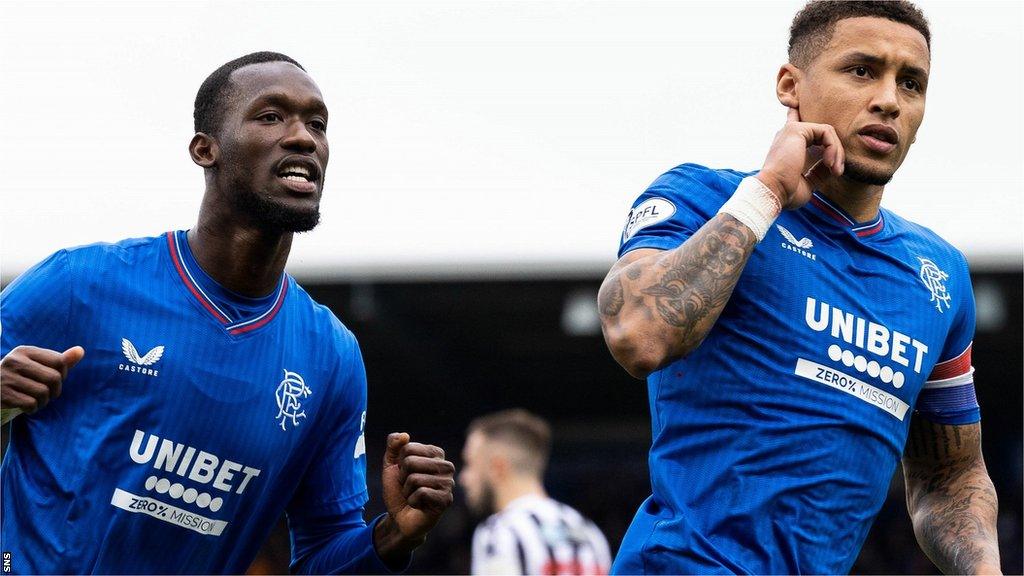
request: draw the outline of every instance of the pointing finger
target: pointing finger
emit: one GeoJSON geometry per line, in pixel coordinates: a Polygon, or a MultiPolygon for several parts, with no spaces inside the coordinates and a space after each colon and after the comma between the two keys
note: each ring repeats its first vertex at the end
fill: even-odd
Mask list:
{"type": "Polygon", "coordinates": [[[800,117],[798,109],[790,107],[787,111],[787,123],[800,122],[800,117]]]}

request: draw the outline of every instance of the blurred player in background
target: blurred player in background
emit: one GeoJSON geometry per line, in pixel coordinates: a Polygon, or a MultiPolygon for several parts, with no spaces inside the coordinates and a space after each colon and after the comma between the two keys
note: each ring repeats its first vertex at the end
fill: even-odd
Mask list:
{"type": "Polygon", "coordinates": [[[637,378],[647,378],[653,424],[650,466],[654,494],[642,504],[621,546],[613,571],[619,573],[847,573],[881,505],[902,452],[908,505],[919,544],[937,566],[948,573],[997,573],[996,496],[982,457],[979,418],[970,362],[975,310],[968,267],[962,254],[929,230],[880,207],[884,188],[906,157],[923,118],[930,67],[930,33],[924,15],[909,2],[811,2],[797,15],[790,30],[789,61],[777,73],[777,97],[789,112],[758,173],[711,169],[687,163],[661,175],[635,203],[622,235],[619,259],[606,277],[598,297],[605,338],[616,360],[637,378]]]}
{"type": "Polygon", "coordinates": [[[611,563],[608,545],[599,528],[572,508],[548,497],[543,486],[543,477],[549,458],[551,442],[550,426],[541,418],[520,408],[480,417],[470,424],[463,452],[463,466],[459,479],[469,508],[480,516],[490,515],[475,531],[472,546],[472,574],[607,574],[611,563]]]}
{"type": "Polygon", "coordinates": [[[61,250],[16,279],[2,294],[2,405],[6,419],[19,410],[2,467],[3,548],[15,573],[244,573],[280,514],[286,510],[292,538],[292,571],[368,573],[402,569],[452,500],[454,468],[440,448],[411,442],[407,433],[388,436],[382,478],[386,513],[367,525],[361,513],[367,500],[365,443],[366,375],[356,339],[327,308],[316,303],[284,270],[294,234],[316,226],[328,157],[327,110],[317,85],[297,62],[278,53],[260,52],[230,61],[205,79],[195,101],[195,135],[189,147],[193,161],[204,169],[206,188],[196,227],[154,237],[61,250]]]}

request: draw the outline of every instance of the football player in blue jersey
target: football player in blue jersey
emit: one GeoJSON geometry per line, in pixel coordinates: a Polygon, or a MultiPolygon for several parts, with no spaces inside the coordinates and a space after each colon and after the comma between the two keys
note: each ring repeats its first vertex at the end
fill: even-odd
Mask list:
{"type": "Polygon", "coordinates": [[[920,546],[945,573],[999,573],[996,527],[997,499],[983,460],[970,354],[974,328],[974,301],[965,257],[933,232],[880,207],[884,188],[905,158],[923,119],[930,68],[930,34],[925,16],[909,2],[812,2],[797,14],[790,31],[789,60],[777,73],[777,98],[788,110],[788,119],[769,148],[760,172],[743,172],[684,164],[659,177],[634,203],[621,238],[620,257],[603,282],[598,298],[605,339],[615,359],[633,376],[647,379],[653,434],[649,462],[653,492],[634,517],[612,569],[617,573],[847,573],[853,564],[901,457],[911,518],[920,546]]]}
{"type": "Polygon", "coordinates": [[[13,573],[244,573],[282,511],[287,513],[292,540],[292,571],[307,573],[373,573],[401,570],[452,501],[454,468],[439,447],[411,442],[407,433],[387,437],[382,478],[385,513],[367,525],[362,515],[366,500],[366,376],[356,339],[328,309],[316,303],[284,270],[294,234],[316,226],[328,157],[327,109],[318,86],[297,62],[278,53],[260,52],[231,61],[212,73],[200,87],[195,103],[195,135],[189,147],[193,161],[204,169],[206,186],[197,224],[192,230],[59,251],[11,283],[2,293],[2,403],[5,421],[13,417],[10,444],[2,465],[2,549],[13,573]]]}

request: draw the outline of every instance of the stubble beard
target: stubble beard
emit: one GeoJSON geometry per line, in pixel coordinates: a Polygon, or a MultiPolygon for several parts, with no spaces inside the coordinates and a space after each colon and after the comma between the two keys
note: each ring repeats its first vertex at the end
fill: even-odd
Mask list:
{"type": "Polygon", "coordinates": [[[872,169],[861,163],[847,159],[844,164],[844,170],[842,176],[855,182],[877,186],[885,186],[893,177],[895,170],[887,171],[881,171],[872,169]]]}
{"type": "Polygon", "coordinates": [[[309,231],[317,226],[320,220],[319,203],[308,209],[297,209],[283,204],[274,200],[269,193],[254,190],[240,178],[232,180],[230,196],[232,207],[257,227],[268,232],[281,233],[299,233],[309,231]]]}
{"type": "Polygon", "coordinates": [[[478,518],[483,519],[491,515],[496,512],[496,499],[493,487],[488,484],[484,483],[481,489],[479,498],[474,500],[467,498],[466,501],[467,506],[471,513],[478,518]]]}

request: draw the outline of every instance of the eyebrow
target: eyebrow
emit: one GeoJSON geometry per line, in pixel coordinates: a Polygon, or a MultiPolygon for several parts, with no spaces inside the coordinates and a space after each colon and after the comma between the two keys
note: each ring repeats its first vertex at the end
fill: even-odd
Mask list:
{"type": "MultiPolygon", "coordinates": [[[[844,64],[851,64],[857,62],[863,62],[877,66],[883,66],[887,63],[884,58],[861,52],[854,52],[844,56],[841,60],[844,64]]],[[[902,65],[901,71],[917,77],[924,78],[928,78],[928,72],[923,68],[911,65],[902,65]]]]}
{"type": "Polygon", "coordinates": [[[296,106],[306,111],[314,111],[327,115],[328,111],[325,103],[318,98],[312,98],[304,102],[299,102],[281,93],[269,93],[261,96],[254,100],[251,107],[266,104],[288,108],[296,106]]]}

